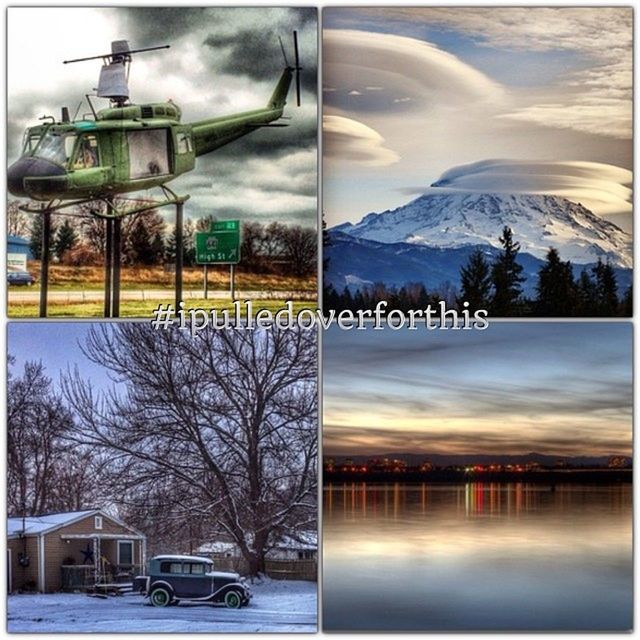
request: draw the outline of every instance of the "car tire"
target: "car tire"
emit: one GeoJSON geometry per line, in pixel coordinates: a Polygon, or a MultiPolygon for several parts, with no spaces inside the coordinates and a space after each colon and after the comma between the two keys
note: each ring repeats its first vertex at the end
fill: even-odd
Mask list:
{"type": "Polygon", "coordinates": [[[153,606],[158,607],[165,607],[169,605],[173,599],[172,595],[167,588],[163,587],[156,587],[151,591],[150,596],[150,601],[153,606]]]}
{"type": "Polygon", "coordinates": [[[231,590],[225,594],[224,599],[225,607],[233,609],[239,609],[242,605],[243,598],[239,592],[235,590],[231,590]]]}

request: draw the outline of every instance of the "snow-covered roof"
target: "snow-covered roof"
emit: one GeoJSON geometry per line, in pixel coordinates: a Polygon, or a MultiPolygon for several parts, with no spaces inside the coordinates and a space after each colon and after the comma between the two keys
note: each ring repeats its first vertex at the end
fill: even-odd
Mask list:
{"type": "Polygon", "coordinates": [[[283,536],[280,541],[276,545],[276,547],[282,549],[311,550],[317,550],[317,532],[312,532],[299,532],[294,535],[296,536],[283,536]]]}
{"type": "Polygon", "coordinates": [[[237,545],[233,542],[227,542],[220,541],[214,542],[205,543],[199,547],[197,551],[200,553],[222,553],[231,552],[237,549],[237,545]]]}
{"type": "Polygon", "coordinates": [[[172,555],[169,554],[165,555],[159,555],[152,558],[154,560],[165,560],[178,562],[185,561],[204,561],[211,562],[211,560],[207,558],[199,556],[181,555],[172,555]]]}
{"type": "Polygon", "coordinates": [[[48,531],[71,523],[82,518],[100,512],[96,509],[91,510],[61,513],[27,517],[23,519],[22,517],[16,517],[8,518],[7,523],[7,533],[9,536],[16,535],[23,533],[27,535],[34,535],[44,533],[48,531]]]}

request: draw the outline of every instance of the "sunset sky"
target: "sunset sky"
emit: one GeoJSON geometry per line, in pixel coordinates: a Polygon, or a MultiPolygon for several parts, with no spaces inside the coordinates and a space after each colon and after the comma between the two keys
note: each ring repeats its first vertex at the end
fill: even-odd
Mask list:
{"type": "Polygon", "coordinates": [[[627,230],[631,231],[632,107],[632,9],[627,7],[591,8],[498,7],[378,8],[333,8],[323,11],[324,205],[328,226],[359,220],[367,213],[397,207],[422,194],[447,171],[454,179],[449,188],[484,192],[505,191],[560,195],[581,203],[627,230]],[[488,160],[501,160],[480,173],[472,163],[488,160]]]}
{"type": "Polygon", "coordinates": [[[324,391],[324,455],[365,455],[386,453],[515,454],[534,452],[562,455],[586,455],[631,454],[632,434],[632,328],[630,324],[612,323],[492,323],[486,331],[340,331],[334,327],[324,335],[323,387],[324,391]]]}

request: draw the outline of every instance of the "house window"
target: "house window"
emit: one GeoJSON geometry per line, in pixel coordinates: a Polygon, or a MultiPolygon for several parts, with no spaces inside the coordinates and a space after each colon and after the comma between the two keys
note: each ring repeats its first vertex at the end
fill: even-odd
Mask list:
{"type": "Polygon", "coordinates": [[[97,530],[102,530],[103,528],[103,520],[102,516],[95,516],[94,523],[94,528],[97,530]]]}
{"type": "Polygon", "coordinates": [[[117,565],[133,565],[134,560],[133,555],[133,541],[126,541],[118,540],[117,557],[117,565]]]}
{"type": "Polygon", "coordinates": [[[299,560],[310,560],[314,558],[314,552],[312,551],[298,551],[297,555],[299,560]]]}

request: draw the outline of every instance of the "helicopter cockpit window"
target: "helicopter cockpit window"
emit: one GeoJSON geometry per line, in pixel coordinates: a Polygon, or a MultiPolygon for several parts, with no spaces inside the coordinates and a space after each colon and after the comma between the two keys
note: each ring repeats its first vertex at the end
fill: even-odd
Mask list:
{"type": "Polygon", "coordinates": [[[74,164],[74,169],[86,169],[98,166],[99,162],[97,137],[93,135],[85,135],[80,138],[74,164]]]}
{"type": "Polygon", "coordinates": [[[23,141],[23,149],[22,151],[23,155],[30,155],[36,148],[41,137],[41,132],[37,133],[31,133],[28,129],[25,133],[23,141]]]}
{"type": "Polygon", "coordinates": [[[168,138],[168,129],[146,129],[142,130],[128,131],[127,137],[129,152],[130,179],[137,179],[161,175],[170,174],[168,138]]]}
{"type": "Polygon", "coordinates": [[[49,160],[63,165],[67,165],[75,145],[76,137],[74,133],[63,134],[48,131],[43,137],[34,154],[34,156],[49,160]]]}
{"type": "Polygon", "coordinates": [[[186,132],[178,132],[176,136],[177,142],[177,150],[178,154],[182,154],[190,152],[192,151],[191,136],[186,132]]]}

